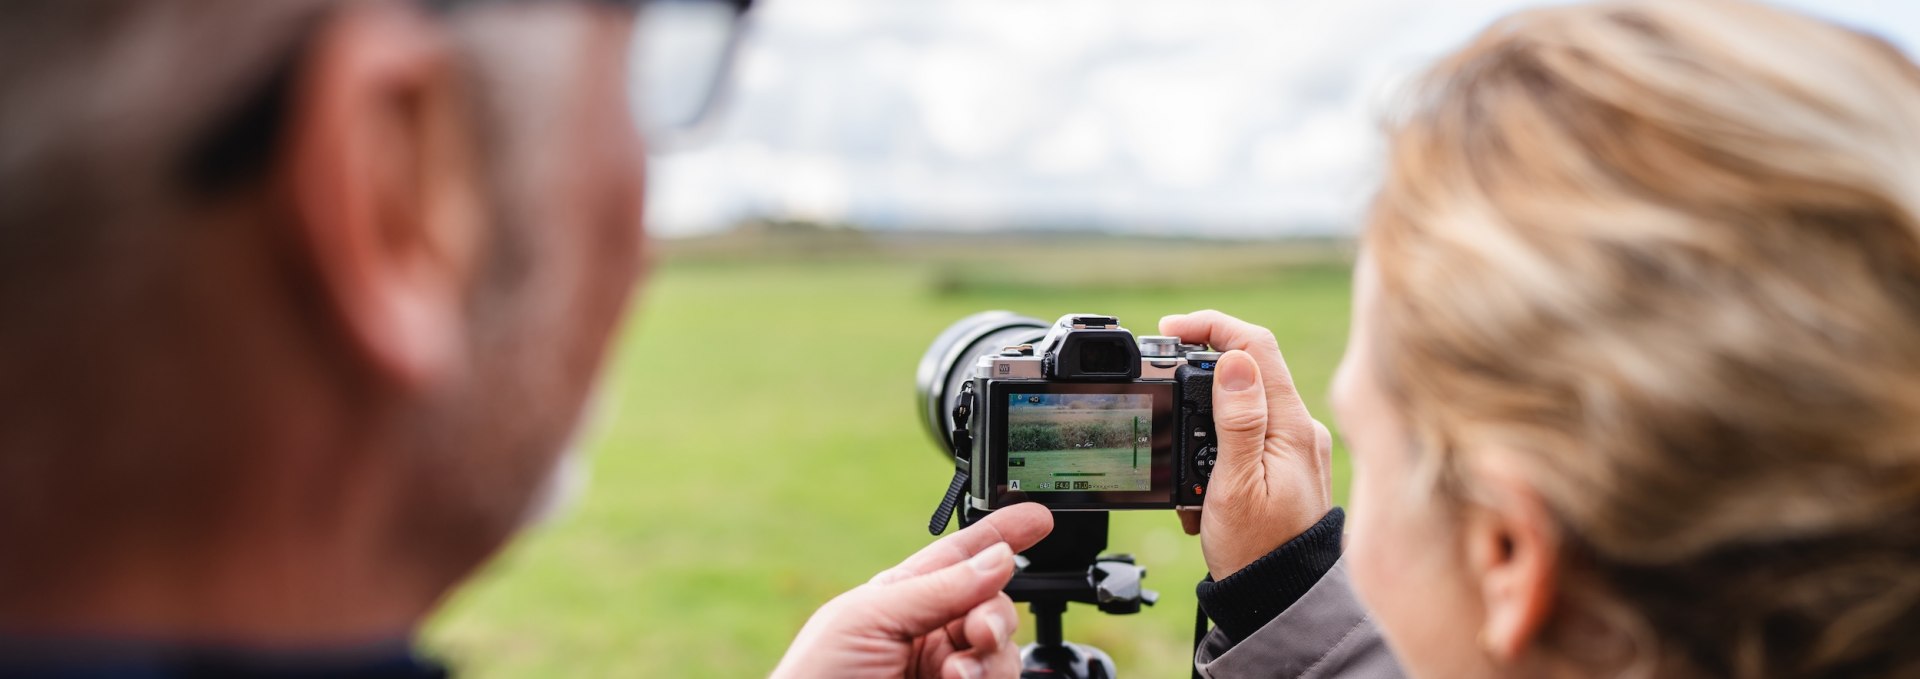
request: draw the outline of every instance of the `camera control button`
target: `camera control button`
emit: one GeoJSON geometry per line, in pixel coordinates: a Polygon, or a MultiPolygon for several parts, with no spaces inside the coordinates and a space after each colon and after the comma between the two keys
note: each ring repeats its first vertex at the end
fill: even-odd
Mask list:
{"type": "Polygon", "coordinates": [[[1142,356],[1174,358],[1181,355],[1179,338],[1168,336],[1141,336],[1138,341],[1142,356]]]}
{"type": "Polygon", "coordinates": [[[1217,460],[1217,446],[1209,445],[1196,451],[1194,462],[1195,472],[1201,479],[1209,479],[1217,460]]]}

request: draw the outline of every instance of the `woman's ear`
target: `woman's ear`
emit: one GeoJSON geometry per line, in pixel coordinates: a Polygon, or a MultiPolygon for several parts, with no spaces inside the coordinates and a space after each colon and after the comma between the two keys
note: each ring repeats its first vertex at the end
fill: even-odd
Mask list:
{"type": "Polygon", "coordinates": [[[345,3],[329,16],[304,54],[278,177],[292,214],[289,243],[328,312],[323,322],[376,381],[409,390],[425,388],[459,360],[465,347],[466,300],[484,227],[468,111],[443,30],[403,6],[374,3],[345,3]]]}
{"type": "Polygon", "coordinates": [[[1512,455],[1488,455],[1485,462],[1473,465],[1478,494],[1469,510],[1463,536],[1467,567],[1481,594],[1485,615],[1478,639],[1483,651],[1500,663],[1512,663],[1537,642],[1554,610],[1561,562],[1557,528],[1542,498],[1518,471],[1512,455]]]}

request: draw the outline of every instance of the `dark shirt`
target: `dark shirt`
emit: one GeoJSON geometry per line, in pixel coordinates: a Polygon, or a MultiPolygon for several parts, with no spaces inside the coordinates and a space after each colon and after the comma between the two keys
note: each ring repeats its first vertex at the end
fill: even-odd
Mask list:
{"type": "Polygon", "coordinates": [[[1306,531],[1235,573],[1220,581],[1213,580],[1210,576],[1197,586],[1197,596],[1204,611],[1222,633],[1235,644],[1249,637],[1295,603],[1319,582],[1341,557],[1344,511],[1337,506],[1306,531]]]}
{"type": "Polygon", "coordinates": [[[402,642],[331,651],[262,651],[222,648],[198,648],[65,639],[55,640],[0,637],[0,679],[444,679],[450,675],[444,666],[416,654],[407,643],[402,642]]]}

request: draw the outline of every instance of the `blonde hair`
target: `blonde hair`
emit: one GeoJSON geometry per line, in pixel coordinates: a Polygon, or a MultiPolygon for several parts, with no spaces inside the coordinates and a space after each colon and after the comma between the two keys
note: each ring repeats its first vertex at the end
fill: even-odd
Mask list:
{"type": "Polygon", "coordinates": [[[1648,0],[1529,10],[1499,22],[1430,72],[1393,125],[1389,175],[1376,201],[1365,242],[1381,273],[1377,366],[1401,404],[1442,496],[1457,505],[1475,495],[1469,461],[1500,451],[1511,456],[1554,513],[1567,544],[1566,602],[1573,607],[1607,608],[1663,671],[1731,677],[1920,676],[1920,69],[1880,39],[1773,8],[1728,0],[1648,0]]]}

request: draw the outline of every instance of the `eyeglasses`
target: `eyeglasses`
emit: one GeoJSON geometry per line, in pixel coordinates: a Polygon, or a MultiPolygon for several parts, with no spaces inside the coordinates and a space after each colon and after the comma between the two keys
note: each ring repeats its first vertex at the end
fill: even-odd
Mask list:
{"type": "MultiPolygon", "coordinates": [[[[687,146],[701,136],[723,97],[742,34],[742,19],[754,0],[580,0],[634,10],[636,17],[628,94],[651,149],[658,150],[687,146]]],[[[462,6],[511,0],[427,0],[428,6],[444,14],[462,6]]]]}
{"type": "MultiPolygon", "coordinates": [[[[688,146],[698,140],[721,100],[740,40],[742,19],[754,0],[572,0],[613,5],[634,10],[636,19],[628,97],[651,151],[660,152],[688,146]]],[[[183,182],[203,190],[214,191],[260,176],[270,162],[285,118],[303,41],[293,47],[240,104],[216,120],[181,159],[179,172],[183,182]]],[[[420,0],[421,5],[441,15],[466,6],[514,0],[420,0]]]]}
{"type": "Polygon", "coordinates": [[[654,0],[638,3],[629,88],[629,95],[651,150],[668,151],[697,143],[710,129],[710,123],[723,100],[743,32],[742,19],[752,0],[654,0]]]}

